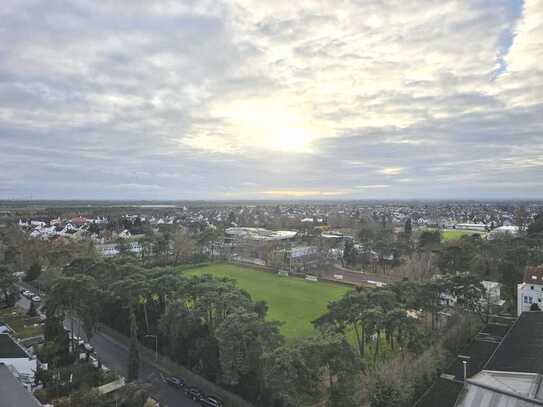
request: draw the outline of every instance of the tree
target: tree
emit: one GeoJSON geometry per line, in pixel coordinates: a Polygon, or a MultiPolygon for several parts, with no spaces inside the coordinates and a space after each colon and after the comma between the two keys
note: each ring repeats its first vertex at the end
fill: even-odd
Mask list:
{"type": "Polygon", "coordinates": [[[360,402],[356,389],[360,371],[359,360],[352,351],[350,346],[342,336],[323,331],[322,335],[300,339],[290,344],[282,346],[267,354],[264,359],[264,378],[266,384],[277,398],[293,406],[307,405],[314,404],[323,398],[328,400],[328,405],[340,407],[359,406],[360,402]],[[321,385],[324,380],[328,384],[324,392],[321,385]]]}
{"type": "Polygon", "coordinates": [[[275,322],[267,322],[260,318],[256,313],[247,311],[243,309],[238,309],[226,317],[222,323],[218,326],[216,334],[218,340],[223,383],[231,386],[239,384],[242,379],[251,372],[257,373],[261,357],[266,349],[272,349],[278,346],[281,342],[281,338],[279,334],[279,323],[275,322]]]}
{"type": "Polygon", "coordinates": [[[457,273],[446,278],[449,293],[457,299],[457,305],[463,308],[465,311],[478,314],[486,318],[487,310],[483,300],[485,297],[485,289],[479,278],[469,273],[457,273]]]}
{"type": "Polygon", "coordinates": [[[405,221],[404,229],[405,237],[406,235],[407,239],[410,239],[412,234],[412,223],[411,218],[408,218],[406,222],[405,221]]]}
{"type": "Polygon", "coordinates": [[[91,290],[95,283],[94,279],[87,275],[76,274],[73,276],[65,276],[57,277],[52,284],[49,290],[46,306],[48,310],[51,314],[60,315],[68,314],[70,321],[70,331],[74,334],[74,326],[75,318],[79,317],[81,320],[84,315],[86,308],[83,304],[84,299],[96,302],[96,298],[87,296],[82,293],[88,286],[91,290]]]}
{"type": "Polygon", "coordinates": [[[439,312],[444,308],[441,299],[441,295],[445,290],[443,282],[438,279],[433,279],[429,281],[419,284],[419,292],[416,298],[415,304],[417,308],[423,309],[431,314],[431,328],[434,329],[437,327],[438,317],[439,312]]]}
{"type": "Polygon", "coordinates": [[[454,241],[448,242],[439,254],[437,263],[441,272],[448,273],[465,272],[469,270],[474,257],[474,254],[470,247],[465,240],[460,240],[458,241],[454,241]]]}
{"type": "Polygon", "coordinates": [[[103,294],[101,290],[98,287],[94,279],[88,279],[87,285],[81,294],[80,300],[77,306],[77,313],[81,321],[82,327],[89,341],[93,338],[94,332],[99,321],[99,316],[101,308],[102,302],[97,300],[98,298],[102,298],[103,294]]]}
{"type": "Polygon", "coordinates": [[[354,331],[357,346],[357,350],[360,358],[364,358],[365,353],[366,341],[365,324],[366,322],[364,313],[369,306],[369,292],[363,288],[347,292],[340,300],[329,303],[328,308],[328,312],[313,322],[315,326],[326,330],[332,327],[336,332],[344,334],[350,330],[354,331]]]}
{"type": "Polygon", "coordinates": [[[529,224],[527,230],[528,237],[533,238],[543,238],[543,213],[539,213],[541,214],[536,215],[532,223],[529,224]]]}
{"type": "Polygon", "coordinates": [[[116,249],[119,253],[121,255],[130,255],[131,253],[129,243],[126,239],[120,238],[116,240],[116,249]]]}
{"type": "Polygon", "coordinates": [[[527,227],[529,217],[527,212],[525,206],[521,206],[519,207],[518,207],[515,213],[515,224],[518,228],[520,232],[522,232],[526,231],[526,225],[527,227]]]}
{"type": "Polygon", "coordinates": [[[353,242],[352,240],[346,240],[344,248],[343,258],[346,263],[347,264],[352,266],[356,264],[356,253],[353,242]]]}
{"type": "Polygon", "coordinates": [[[56,315],[49,309],[47,309],[46,314],[47,317],[45,321],[44,330],[45,345],[39,352],[40,356],[40,360],[45,361],[52,367],[64,366],[72,362],[72,359],[69,350],[70,345],[68,335],[63,326],[63,317],[60,315],[56,315]]]}
{"type": "Polygon", "coordinates": [[[96,389],[92,389],[87,391],[83,390],[76,391],[68,397],[60,399],[55,400],[55,407],[109,407],[110,405],[109,400],[96,389]]]}
{"type": "Polygon", "coordinates": [[[173,244],[174,264],[178,265],[180,261],[184,263],[190,261],[194,253],[195,249],[195,244],[188,234],[181,231],[179,231],[174,234],[173,244]]]}
{"type": "Polygon", "coordinates": [[[425,251],[431,251],[436,249],[440,246],[442,238],[440,230],[424,230],[420,235],[418,241],[418,246],[420,250],[425,251]]]}
{"type": "Polygon", "coordinates": [[[358,239],[362,242],[369,242],[373,241],[378,233],[379,226],[371,219],[367,219],[363,217],[360,221],[360,229],[357,234],[358,239]]]}
{"type": "Polygon", "coordinates": [[[17,280],[11,268],[5,265],[0,265],[0,290],[4,296],[4,300],[8,305],[10,302],[10,291],[12,291],[17,280]]]}
{"type": "Polygon", "coordinates": [[[36,308],[35,303],[36,302],[32,301],[31,300],[29,309],[27,313],[28,316],[33,317],[37,316],[37,312],[36,308]]]}
{"type": "Polygon", "coordinates": [[[379,369],[378,373],[373,373],[370,384],[369,393],[370,407],[406,407],[410,405],[411,398],[413,394],[413,389],[397,372],[393,371],[383,372],[379,369]]]}
{"type": "Polygon", "coordinates": [[[137,380],[139,376],[139,353],[137,345],[137,331],[136,318],[133,310],[130,308],[130,344],[128,358],[128,371],[127,378],[130,383],[137,380]]]}
{"type": "Polygon", "coordinates": [[[27,271],[25,275],[24,280],[30,282],[36,280],[40,275],[42,270],[41,265],[37,262],[33,262],[29,269],[27,271]]]}

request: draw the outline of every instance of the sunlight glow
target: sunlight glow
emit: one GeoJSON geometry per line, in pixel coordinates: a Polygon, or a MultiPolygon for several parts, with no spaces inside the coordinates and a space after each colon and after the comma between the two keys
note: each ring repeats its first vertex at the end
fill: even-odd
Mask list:
{"type": "Polygon", "coordinates": [[[212,115],[223,122],[227,131],[228,137],[219,137],[208,134],[205,129],[193,132],[192,136],[184,140],[185,144],[202,149],[225,152],[242,151],[248,149],[264,149],[289,153],[310,152],[312,141],[325,135],[323,128],[316,125],[310,115],[301,110],[290,107],[285,101],[273,99],[245,99],[215,106],[212,110],[212,115]]]}

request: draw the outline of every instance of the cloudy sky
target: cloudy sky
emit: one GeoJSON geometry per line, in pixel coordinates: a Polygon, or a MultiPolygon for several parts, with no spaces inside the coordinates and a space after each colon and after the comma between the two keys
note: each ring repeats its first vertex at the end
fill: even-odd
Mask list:
{"type": "Polygon", "coordinates": [[[543,198],[543,0],[348,0],[243,0],[115,1],[1,0],[0,5],[0,198],[190,199],[301,198],[335,199],[364,198],[543,198]]]}

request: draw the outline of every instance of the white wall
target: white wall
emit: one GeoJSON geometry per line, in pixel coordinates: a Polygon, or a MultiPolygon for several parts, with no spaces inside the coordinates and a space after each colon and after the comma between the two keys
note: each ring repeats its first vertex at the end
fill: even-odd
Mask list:
{"type": "Polygon", "coordinates": [[[536,302],[543,311],[543,285],[534,284],[526,283],[522,283],[517,285],[517,314],[519,317],[522,312],[529,311],[532,304],[536,302]]]}

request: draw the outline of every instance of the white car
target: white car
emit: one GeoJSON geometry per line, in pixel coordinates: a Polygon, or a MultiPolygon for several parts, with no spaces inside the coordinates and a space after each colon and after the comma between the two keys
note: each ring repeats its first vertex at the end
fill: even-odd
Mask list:
{"type": "Polygon", "coordinates": [[[100,366],[98,359],[93,356],[90,356],[88,360],[92,367],[97,368],[101,367],[100,366]]]}
{"type": "Polygon", "coordinates": [[[88,352],[93,352],[94,350],[93,346],[92,345],[88,343],[84,343],[83,348],[84,346],[84,349],[88,352]]]}
{"type": "Polygon", "coordinates": [[[27,290],[23,291],[22,295],[27,298],[30,298],[35,295],[31,292],[27,290]]]}
{"type": "Polygon", "coordinates": [[[41,302],[41,297],[36,295],[37,296],[34,296],[30,299],[34,302],[41,302]]]}

